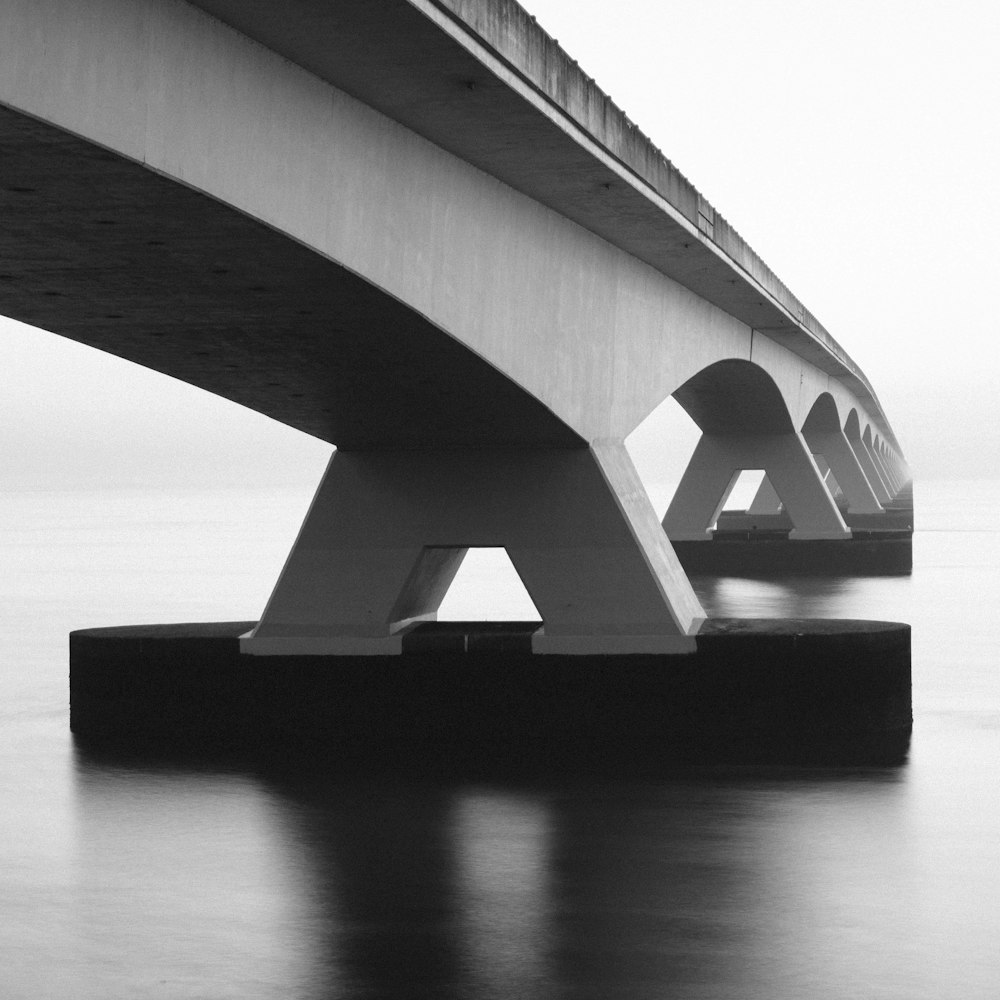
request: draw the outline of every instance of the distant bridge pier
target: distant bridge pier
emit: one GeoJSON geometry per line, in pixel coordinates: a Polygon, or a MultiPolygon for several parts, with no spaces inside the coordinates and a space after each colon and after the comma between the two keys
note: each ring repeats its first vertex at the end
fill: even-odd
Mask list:
{"type": "Polygon", "coordinates": [[[902,484],[895,468],[889,456],[886,452],[881,442],[877,442],[876,447],[877,454],[880,462],[885,471],[894,494],[897,494],[902,484]]]}
{"type": "Polygon", "coordinates": [[[894,466],[882,443],[878,441],[877,450],[877,454],[883,468],[884,468],[894,495],[898,494],[903,484],[894,466]]]}
{"type": "Polygon", "coordinates": [[[803,436],[814,454],[821,455],[844,495],[852,512],[870,514],[882,513],[883,508],[846,436],[841,428],[835,409],[831,414],[818,406],[813,409],[803,428],[803,436]]]}
{"type": "Polygon", "coordinates": [[[338,452],[334,455],[259,624],[241,640],[241,651],[253,655],[399,655],[407,627],[433,619],[469,547],[504,547],[543,619],[543,628],[532,636],[531,650],[539,654],[690,653],[705,615],[664,533],[622,443],[604,442],[577,449],[427,449],[338,452]]]}
{"type": "Polygon", "coordinates": [[[804,426],[799,450],[786,447],[784,469],[756,444],[754,436],[703,434],[662,524],[683,566],[688,572],[744,576],[766,576],[789,573],[890,575],[907,574],[912,570],[913,509],[908,470],[863,434],[851,439],[851,420],[844,432],[835,421],[823,423],[816,407],[804,426]],[[741,469],[764,468],[764,476],[747,510],[723,510],[741,469]],[[829,520],[829,504],[834,507],[845,530],[820,533],[829,520]],[[815,475],[807,475],[801,451],[807,452],[815,475]],[[823,494],[815,492],[818,480],[823,494]]]}
{"type": "MultiPolygon", "coordinates": [[[[879,503],[883,506],[890,501],[892,497],[868,447],[866,441],[862,436],[856,414],[852,412],[849,416],[845,428],[845,435],[879,503]]],[[[866,437],[870,442],[870,431],[866,428],[866,437]]]]}
{"type": "Polygon", "coordinates": [[[803,436],[794,432],[769,434],[703,434],[688,465],[664,518],[663,526],[671,541],[695,541],[708,539],[742,469],[764,469],[768,480],[780,498],[792,524],[790,537],[794,539],[845,539],[851,534],[823,481],[823,477],[803,436]]]}
{"type": "Polygon", "coordinates": [[[783,506],[782,500],[778,495],[766,474],[761,481],[749,508],[746,512],[751,515],[760,515],[771,516],[780,514],[783,506]]]}
{"type": "Polygon", "coordinates": [[[905,462],[896,457],[894,460],[894,467],[902,485],[901,492],[906,490],[912,481],[912,476],[905,462]]]}
{"type": "Polygon", "coordinates": [[[876,470],[891,500],[898,491],[883,460],[876,442],[869,427],[865,432],[862,438],[863,443],[870,456],[876,470]]]}
{"type": "MultiPolygon", "coordinates": [[[[813,408],[802,429],[802,434],[811,452],[828,491],[835,501],[839,500],[854,514],[880,514],[884,510],[843,430],[840,426],[835,406],[827,397],[822,397],[813,408]]],[[[746,514],[760,516],[774,516],[782,512],[784,503],[765,474],[746,514]]]]}

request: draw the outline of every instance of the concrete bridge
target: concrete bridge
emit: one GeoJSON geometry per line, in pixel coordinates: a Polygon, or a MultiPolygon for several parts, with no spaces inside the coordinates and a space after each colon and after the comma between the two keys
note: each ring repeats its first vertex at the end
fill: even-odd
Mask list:
{"type": "Polygon", "coordinates": [[[765,469],[758,512],[783,510],[795,539],[850,538],[846,513],[878,517],[910,479],[898,442],[864,373],[722,218],[524,11],[510,0],[194,0],[5,0],[0,6],[0,141],[3,153],[0,312],[184,380],[333,443],[338,448],[260,622],[242,642],[246,653],[394,654],[410,624],[432,618],[468,547],[505,546],[545,624],[531,641],[536,654],[691,652],[705,615],[668,540],[705,539],[740,469],[765,469]],[[623,447],[626,436],[672,394],[704,432],[662,526],[623,447]]]}

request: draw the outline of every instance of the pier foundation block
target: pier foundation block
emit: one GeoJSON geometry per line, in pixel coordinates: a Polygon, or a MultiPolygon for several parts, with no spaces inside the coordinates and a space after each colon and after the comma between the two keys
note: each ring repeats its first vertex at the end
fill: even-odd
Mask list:
{"type": "Polygon", "coordinates": [[[70,637],[71,730],[89,746],[202,750],[268,757],[298,753],[368,767],[534,771],[550,769],[647,773],[678,763],[892,764],[906,759],[911,726],[909,626],[895,623],[833,620],[711,619],[702,627],[694,654],[545,656],[531,653],[531,636],[540,623],[424,623],[405,634],[402,655],[255,657],[239,653],[239,639],[254,623],[133,626],[76,631],[70,637]]]}

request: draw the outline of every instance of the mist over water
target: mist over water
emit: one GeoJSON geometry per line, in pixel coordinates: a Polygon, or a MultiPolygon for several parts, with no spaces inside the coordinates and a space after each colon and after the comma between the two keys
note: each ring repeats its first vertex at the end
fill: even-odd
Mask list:
{"type": "MultiPolygon", "coordinates": [[[[900,768],[836,770],[742,768],[686,769],[654,781],[576,779],[502,785],[427,780],[354,780],[279,767],[244,770],[103,758],[75,749],[68,730],[67,634],[72,628],[144,622],[248,619],[259,615],[310,498],[306,492],[24,493],[0,497],[0,948],[0,996],[14,998],[622,997],[993,998],[998,993],[1000,688],[997,669],[1000,534],[995,526],[996,483],[918,483],[912,578],[695,579],[698,594],[713,615],[878,618],[912,623],[915,727],[909,762],[900,768]]],[[[530,604],[495,552],[471,556],[443,612],[449,617],[531,617],[530,604]]]]}

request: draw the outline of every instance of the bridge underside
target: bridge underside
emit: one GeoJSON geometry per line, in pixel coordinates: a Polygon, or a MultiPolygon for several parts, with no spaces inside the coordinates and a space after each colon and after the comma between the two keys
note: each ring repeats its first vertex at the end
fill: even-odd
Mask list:
{"type": "Polygon", "coordinates": [[[581,447],[586,443],[537,399],[404,304],[344,268],[241,213],[124,158],[16,112],[0,108],[0,148],[3,152],[3,186],[0,192],[0,310],[5,315],[154,369],[229,399],[345,449],[381,447],[462,446],[581,447]]]}
{"type": "Polygon", "coordinates": [[[703,613],[661,529],[621,443],[589,443],[528,392],[412,309],[342,266],[230,208],[135,163],[18,113],[0,110],[0,143],[5,153],[0,309],[9,316],[189,382],[337,445],[338,451],[248,651],[258,653],[398,652],[404,627],[433,616],[468,547],[506,545],[546,623],[535,647],[552,652],[689,650],[703,613]]]}

